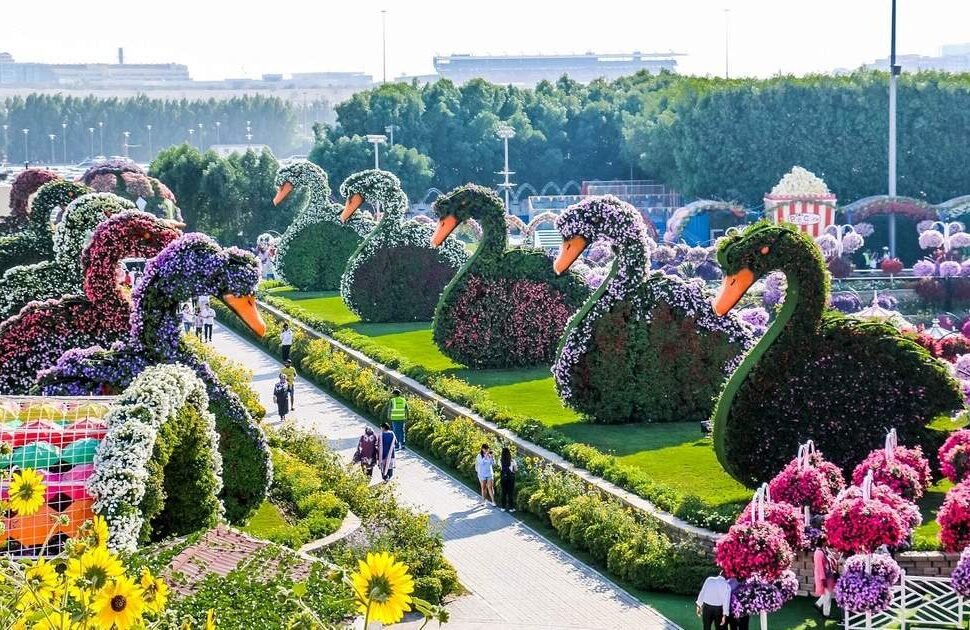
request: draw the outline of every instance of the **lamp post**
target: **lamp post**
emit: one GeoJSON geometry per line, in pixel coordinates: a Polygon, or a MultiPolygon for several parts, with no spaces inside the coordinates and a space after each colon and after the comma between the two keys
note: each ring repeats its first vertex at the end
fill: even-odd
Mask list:
{"type": "Polygon", "coordinates": [[[373,144],[374,150],[374,168],[379,170],[379,145],[386,143],[387,137],[382,134],[369,134],[365,136],[367,141],[373,144]]]}
{"type": "Polygon", "coordinates": [[[189,137],[189,145],[194,148],[194,134],[195,130],[191,128],[188,129],[189,137]]]}
{"type": "MultiPolygon", "coordinates": [[[[889,79],[889,127],[888,150],[888,194],[891,198],[897,195],[896,185],[897,181],[896,170],[896,118],[897,76],[901,69],[896,63],[896,0],[891,0],[890,74],[889,79]]],[[[896,217],[894,213],[889,215],[889,241],[890,255],[896,257],[896,217]]]]}
{"type": "Polygon", "coordinates": [[[509,140],[515,136],[515,132],[513,128],[506,123],[502,122],[496,127],[496,135],[503,140],[504,148],[504,170],[496,174],[504,175],[504,182],[498,186],[504,190],[506,212],[509,212],[510,201],[509,197],[511,188],[515,185],[509,179],[514,172],[509,170],[509,155],[508,144],[509,140]]]}
{"type": "Polygon", "coordinates": [[[394,134],[395,131],[401,128],[397,125],[392,124],[390,125],[386,125],[384,129],[389,135],[389,143],[392,148],[395,145],[394,134]]]}
{"type": "Polygon", "coordinates": [[[251,147],[251,142],[253,135],[251,129],[251,121],[247,120],[246,123],[246,130],[247,132],[245,136],[247,140],[247,147],[251,147]]]}
{"type": "Polygon", "coordinates": [[[54,142],[56,138],[56,134],[52,133],[48,135],[50,141],[51,153],[51,166],[56,162],[55,147],[55,143],[54,142]]]}
{"type": "Polygon", "coordinates": [[[63,162],[66,166],[68,164],[67,153],[67,138],[66,134],[67,122],[61,122],[62,132],[63,158],[63,162]]]}
{"type": "Polygon", "coordinates": [[[88,128],[90,139],[90,157],[93,159],[95,155],[94,148],[94,127],[90,127],[88,128]]]}
{"type": "Polygon", "coordinates": [[[8,127],[7,123],[2,125],[3,135],[3,151],[4,161],[8,160],[8,144],[9,146],[8,137],[8,127]]]}
{"type": "Polygon", "coordinates": [[[202,123],[198,123],[197,125],[200,134],[199,139],[199,148],[200,152],[204,152],[204,127],[202,123]]]}
{"type": "Polygon", "coordinates": [[[104,156],[104,135],[103,130],[104,126],[104,122],[100,121],[98,124],[99,128],[99,138],[100,136],[99,145],[100,150],[99,155],[104,156]]]}
{"type": "Polygon", "coordinates": [[[153,152],[152,137],[151,133],[152,131],[152,127],[151,123],[146,125],[148,142],[149,157],[149,161],[151,161],[153,157],[153,152]]]}
{"type": "Polygon", "coordinates": [[[387,12],[385,8],[381,10],[382,26],[382,84],[386,84],[386,16],[387,12]]]}
{"type": "Polygon", "coordinates": [[[123,134],[124,138],[123,149],[123,154],[125,158],[129,157],[129,146],[130,131],[124,131],[123,134]]]}
{"type": "Polygon", "coordinates": [[[221,139],[220,134],[221,122],[216,120],[215,124],[217,137],[217,140],[216,145],[221,144],[221,139]]]}
{"type": "Polygon", "coordinates": [[[29,131],[28,127],[21,130],[24,138],[24,158],[25,164],[29,163],[28,139],[29,131]]]}
{"type": "Polygon", "coordinates": [[[725,34],[724,38],[725,44],[724,54],[725,68],[725,79],[729,79],[729,23],[730,9],[726,8],[724,10],[725,21],[724,25],[725,29],[725,34]]]}

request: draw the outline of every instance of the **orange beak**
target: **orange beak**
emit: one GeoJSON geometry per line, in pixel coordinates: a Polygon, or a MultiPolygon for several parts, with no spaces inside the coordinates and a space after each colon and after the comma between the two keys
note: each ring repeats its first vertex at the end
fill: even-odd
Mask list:
{"type": "Polygon", "coordinates": [[[723,279],[722,287],[713,304],[713,309],[717,315],[723,316],[729,312],[738,302],[755,281],[754,273],[749,269],[743,268],[736,273],[728,276],[723,279]]]}
{"type": "Polygon", "coordinates": [[[362,195],[358,194],[353,194],[347,201],[344,209],[340,216],[341,222],[345,222],[350,219],[350,218],[363,203],[364,199],[362,195]]]}
{"type": "Polygon", "coordinates": [[[262,319],[256,306],[256,300],[254,296],[250,295],[243,296],[225,295],[221,297],[223,301],[258,337],[264,336],[266,332],[266,325],[262,319]]]}
{"type": "Polygon", "coordinates": [[[436,229],[432,237],[431,241],[432,247],[439,247],[454,230],[458,226],[459,222],[458,218],[452,215],[447,215],[444,217],[440,218],[436,229]]]}
{"type": "Polygon", "coordinates": [[[274,206],[278,205],[291,193],[293,189],[293,185],[289,182],[284,181],[279,188],[273,200],[274,206]]]}
{"type": "Polygon", "coordinates": [[[560,275],[570,268],[570,267],[586,248],[588,243],[584,237],[580,236],[573,236],[564,242],[556,259],[553,264],[554,271],[558,275],[560,275]]]}

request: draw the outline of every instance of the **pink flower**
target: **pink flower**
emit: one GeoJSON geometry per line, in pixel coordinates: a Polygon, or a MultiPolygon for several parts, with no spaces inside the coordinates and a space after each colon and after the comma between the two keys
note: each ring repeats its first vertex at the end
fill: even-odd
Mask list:
{"type": "Polygon", "coordinates": [[[940,539],[945,551],[952,552],[959,551],[970,545],[970,488],[965,481],[956,485],[947,492],[944,502],[938,512],[937,521],[941,528],[940,539]]]}
{"type": "Polygon", "coordinates": [[[896,511],[885,504],[874,499],[865,499],[860,496],[850,496],[837,502],[825,520],[824,527],[826,538],[831,546],[845,553],[870,553],[882,545],[898,547],[905,540],[906,531],[896,511]]]}
{"type": "Polygon", "coordinates": [[[959,483],[965,479],[970,469],[970,430],[964,429],[952,433],[940,448],[938,454],[942,473],[953,483],[959,483]]]}
{"type": "Polygon", "coordinates": [[[893,448],[893,456],[888,459],[884,449],[873,450],[853,471],[853,483],[860,486],[868,472],[872,472],[874,482],[888,486],[907,499],[918,500],[932,482],[930,467],[920,448],[910,449],[900,446],[893,448]]]}
{"type": "Polygon", "coordinates": [[[765,522],[752,523],[748,522],[738,522],[718,542],[715,548],[715,560],[724,572],[726,576],[741,580],[757,575],[769,580],[775,579],[791,566],[794,556],[781,528],[771,523],[765,522]]]}

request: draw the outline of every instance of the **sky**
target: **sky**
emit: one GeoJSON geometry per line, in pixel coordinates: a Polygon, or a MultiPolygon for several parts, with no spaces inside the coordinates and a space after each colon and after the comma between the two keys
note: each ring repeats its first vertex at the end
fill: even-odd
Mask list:
{"type": "MultiPolygon", "coordinates": [[[[60,62],[115,62],[118,47],[124,47],[127,63],[177,62],[188,65],[193,79],[204,80],[316,71],[361,71],[382,78],[381,9],[387,10],[387,77],[433,73],[433,55],[459,53],[488,54],[680,51],[679,71],[693,74],[724,74],[726,23],[730,76],[769,76],[780,72],[798,74],[854,67],[889,55],[890,0],[564,0],[557,2],[526,0],[385,0],[256,2],[252,0],[174,0],[128,3],[123,8],[66,0],[44,0],[42,13],[32,1],[0,0],[0,51],[8,51],[19,61],[60,62]]],[[[970,42],[970,0],[898,0],[898,52],[935,55],[943,44],[970,42]]]]}

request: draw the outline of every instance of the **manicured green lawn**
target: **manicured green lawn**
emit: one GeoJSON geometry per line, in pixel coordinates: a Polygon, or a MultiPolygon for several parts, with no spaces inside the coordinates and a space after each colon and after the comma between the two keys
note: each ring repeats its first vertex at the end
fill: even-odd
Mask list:
{"type": "Polygon", "coordinates": [[[266,538],[271,531],[277,528],[288,524],[279,508],[274,504],[268,501],[264,501],[250,520],[242,529],[244,531],[258,538],[266,538]]]}

